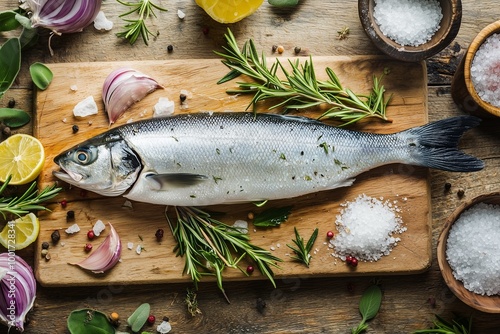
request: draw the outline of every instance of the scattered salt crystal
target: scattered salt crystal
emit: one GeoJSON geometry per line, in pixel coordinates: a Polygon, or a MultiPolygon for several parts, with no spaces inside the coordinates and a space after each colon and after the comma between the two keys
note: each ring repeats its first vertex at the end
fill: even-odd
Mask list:
{"type": "Polygon", "coordinates": [[[276,248],[273,246],[271,246],[270,249],[272,251],[274,251],[276,248]]]}
{"type": "Polygon", "coordinates": [[[102,231],[104,231],[105,227],[105,224],[101,221],[103,220],[97,220],[93,227],[93,231],[95,235],[95,236],[99,236],[102,231]]]}
{"type": "Polygon", "coordinates": [[[440,27],[440,23],[443,16],[441,7],[438,0],[375,0],[373,16],[383,34],[397,43],[403,46],[417,46],[428,42],[440,27]]]}
{"type": "Polygon", "coordinates": [[[95,19],[94,20],[94,25],[95,29],[100,30],[110,31],[113,27],[113,22],[107,19],[103,11],[99,11],[95,19]]]}
{"type": "Polygon", "coordinates": [[[170,332],[172,328],[171,327],[170,323],[168,321],[164,320],[160,325],[158,325],[156,329],[157,331],[158,332],[162,334],[166,334],[170,332]]]}
{"type": "Polygon", "coordinates": [[[470,69],[472,82],[477,93],[482,100],[500,108],[500,34],[496,33],[488,37],[485,41],[479,48],[472,61],[472,64],[470,69]]]}
{"type": "Polygon", "coordinates": [[[158,101],[154,106],[153,108],[154,112],[153,117],[162,117],[172,115],[174,112],[175,105],[174,102],[165,97],[160,97],[158,101]]]}
{"type": "Polygon", "coordinates": [[[140,255],[143,249],[144,248],[140,245],[139,244],[136,248],[136,252],[139,256],[140,255]]]}
{"type": "Polygon", "coordinates": [[[72,225],[65,230],[66,233],[68,234],[72,234],[76,233],[80,231],[80,227],[76,223],[72,225]]]}
{"type": "Polygon", "coordinates": [[[362,194],[357,197],[353,202],[347,202],[345,207],[341,211],[340,215],[336,217],[336,223],[338,232],[330,242],[333,246],[335,251],[333,255],[343,260],[348,255],[355,256],[358,260],[369,261],[378,261],[383,255],[388,255],[396,245],[400,238],[393,235],[402,233],[407,229],[402,224],[401,218],[396,215],[393,208],[389,206],[387,201],[383,202],[378,199],[362,194]]]}
{"type": "Polygon", "coordinates": [[[181,20],[185,18],[186,14],[181,10],[179,9],[177,12],[177,14],[179,18],[180,20],[181,18],[181,20]]]}
{"type": "Polygon", "coordinates": [[[64,117],[62,120],[63,123],[66,123],[67,121],[66,117],[65,119],[64,117]]]}
{"type": "Polygon", "coordinates": [[[500,294],[500,247],[499,239],[500,241],[500,205],[496,205],[480,203],[463,212],[450,229],[446,245],[446,257],[455,278],[463,282],[465,288],[475,293],[488,296],[500,294]]]}
{"type": "Polygon", "coordinates": [[[71,85],[70,88],[71,91],[77,91],[78,89],[77,85],[71,85]]]}
{"type": "Polygon", "coordinates": [[[63,248],[64,247],[66,243],[65,242],[61,242],[60,244],[63,248]]]}
{"type": "Polygon", "coordinates": [[[73,112],[74,116],[79,117],[85,117],[91,115],[97,114],[98,112],[97,104],[96,103],[93,96],[90,96],[81,101],[74,107],[73,112]]]}
{"type": "Polygon", "coordinates": [[[128,242],[127,244],[127,248],[130,250],[132,250],[134,245],[134,243],[132,242],[128,242]]]}
{"type": "Polygon", "coordinates": [[[277,248],[280,248],[281,246],[280,242],[279,244],[278,242],[276,245],[277,248]]]}
{"type": "Polygon", "coordinates": [[[247,234],[248,232],[248,222],[243,220],[236,220],[233,225],[232,227],[233,227],[239,231],[239,232],[243,234],[247,234]]]}

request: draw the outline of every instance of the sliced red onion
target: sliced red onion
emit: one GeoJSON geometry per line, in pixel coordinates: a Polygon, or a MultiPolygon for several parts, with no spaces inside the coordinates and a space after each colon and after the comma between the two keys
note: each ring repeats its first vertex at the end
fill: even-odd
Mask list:
{"type": "Polygon", "coordinates": [[[24,322],[27,314],[33,306],[36,295],[36,281],[31,267],[20,257],[11,252],[0,254],[0,283],[1,287],[0,302],[0,321],[9,327],[9,332],[11,327],[15,327],[20,332],[24,332],[24,322]]]}
{"type": "Polygon", "coordinates": [[[90,255],[84,260],[78,263],[73,264],[90,271],[94,273],[103,273],[115,266],[120,259],[122,246],[121,245],[121,241],[116,231],[113,226],[109,223],[110,229],[110,233],[99,247],[90,255]]]}
{"type": "Polygon", "coordinates": [[[131,105],[142,100],[145,96],[159,88],[163,88],[156,80],[136,70],[129,68],[119,68],[110,73],[103,83],[102,96],[106,111],[108,115],[110,125],[114,123],[131,105]]]}
{"type": "Polygon", "coordinates": [[[32,12],[31,21],[33,27],[43,27],[52,30],[55,34],[72,33],[79,32],[92,23],[100,10],[102,2],[102,0],[26,0],[25,7],[32,12]]]}

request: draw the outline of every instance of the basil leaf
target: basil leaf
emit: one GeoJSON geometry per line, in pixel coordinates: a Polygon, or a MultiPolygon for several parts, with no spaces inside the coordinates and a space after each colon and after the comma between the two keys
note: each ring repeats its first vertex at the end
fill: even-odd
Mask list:
{"type": "Polygon", "coordinates": [[[30,71],[31,77],[34,83],[39,89],[43,90],[47,89],[48,85],[49,85],[53,78],[53,74],[49,68],[45,65],[41,63],[37,62],[31,65],[29,69],[30,71]]]}
{"type": "Polygon", "coordinates": [[[28,123],[31,119],[30,115],[26,112],[20,109],[6,108],[0,108],[0,119],[6,126],[14,128],[23,126],[28,123]]]}
{"type": "Polygon", "coordinates": [[[145,324],[150,313],[150,305],[147,303],[142,303],[127,320],[128,325],[130,326],[133,332],[138,332],[144,325],[145,324]]]}
{"type": "Polygon", "coordinates": [[[71,312],[67,320],[67,325],[68,329],[71,334],[115,334],[115,329],[109,321],[107,316],[103,313],[92,309],[80,309],[71,312]]]}
{"type": "Polygon", "coordinates": [[[15,17],[16,17],[17,13],[11,10],[6,10],[8,11],[4,11],[0,12],[0,31],[10,31],[15,29],[19,27],[20,23],[17,21],[15,17]]]}
{"type": "Polygon", "coordinates": [[[375,317],[379,310],[381,304],[382,296],[381,288],[377,285],[372,285],[365,290],[361,298],[359,306],[359,310],[364,322],[370,320],[375,317]]]}
{"type": "Polygon", "coordinates": [[[287,220],[289,215],[291,211],[292,206],[286,206],[288,207],[274,208],[266,210],[255,216],[253,223],[255,226],[262,227],[272,227],[279,226],[283,222],[287,220]]]}
{"type": "Polygon", "coordinates": [[[30,28],[23,28],[22,32],[19,38],[20,38],[21,48],[23,49],[28,48],[33,46],[37,43],[39,35],[36,29],[30,28]]]}
{"type": "Polygon", "coordinates": [[[18,38],[10,38],[1,46],[0,51],[0,98],[4,95],[6,91],[10,88],[16,77],[20,69],[21,63],[21,51],[20,42],[18,38]]]}
{"type": "Polygon", "coordinates": [[[297,0],[268,0],[269,4],[278,7],[290,7],[295,6],[297,5],[299,1],[297,0]]]}

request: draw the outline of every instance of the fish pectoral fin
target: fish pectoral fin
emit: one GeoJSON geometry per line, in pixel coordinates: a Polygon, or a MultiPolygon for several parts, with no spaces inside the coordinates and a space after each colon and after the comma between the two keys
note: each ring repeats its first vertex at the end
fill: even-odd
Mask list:
{"type": "Polygon", "coordinates": [[[208,180],[208,177],[205,175],[186,173],[174,173],[160,174],[150,173],[145,176],[145,180],[149,183],[151,189],[159,191],[164,190],[175,188],[180,188],[192,186],[204,181],[208,180]]]}

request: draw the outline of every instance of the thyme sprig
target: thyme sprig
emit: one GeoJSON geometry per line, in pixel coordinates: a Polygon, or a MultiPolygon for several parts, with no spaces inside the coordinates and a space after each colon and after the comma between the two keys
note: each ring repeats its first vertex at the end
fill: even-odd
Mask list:
{"type": "Polygon", "coordinates": [[[147,20],[151,16],[157,17],[156,16],[154,9],[161,11],[167,11],[167,9],[163,8],[149,0],[139,0],[136,2],[128,2],[120,0],[116,0],[121,4],[132,9],[118,16],[128,23],[124,26],[124,30],[116,34],[118,37],[122,37],[128,40],[130,44],[134,44],[139,36],[141,36],[145,44],[148,46],[149,36],[156,36],[148,28],[146,24],[147,20]],[[123,18],[134,13],[137,13],[138,17],[133,19],[123,18]]]}
{"type": "Polygon", "coordinates": [[[0,213],[4,219],[7,219],[7,214],[12,214],[18,216],[25,214],[31,211],[49,210],[41,204],[46,201],[51,199],[57,195],[62,188],[56,188],[55,185],[48,186],[40,191],[37,188],[37,183],[33,182],[27,190],[19,197],[1,197],[3,193],[6,189],[11,179],[10,175],[4,184],[0,188],[0,213]]]}
{"type": "Polygon", "coordinates": [[[174,207],[177,218],[176,223],[172,222],[166,212],[165,215],[177,244],[174,250],[177,256],[182,256],[186,259],[183,272],[190,276],[195,285],[206,275],[215,276],[219,288],[225,296],[222,280],[222,275],[225,268],[236,268],[246,274],[245,270],[241,269],[238,265],[241,260],[246,257],[253,261],[262,274],[268,278],[275,287],[274,274],[271,267],[278,267],[277,263],[282,260],[274,256],[270,252],[252,244],[248,235],[236,228],[225,224],[213,218],[206,212],[198,208],[190,207],[174,207]]]}
{"type": "Polygon", "coordinates": [[[218,85],[236,78],[241,75],[245,75],[253,80],[252,82],[238,82],[239,89],[227,90],[227,94],[254,94],[249,106],[256,110],[257,103],[267,100],[280,100],[268,109],[282,109],[284,113],[294,110],[326,106],[327,110],[319,117],[337,120],[344,126],[358,121],[365,118],[375,118],[390,122],[386,115],[386,109],[390,99],[385,97],[385,89],[381,82],[382,77],[373,77],[374,82],[369,95],[362,95],[356,94],[348,88],[343,87],[338,77],[330,67],[325,69],[329,80],[323,81],[317,79],[311,56],[302,65],[299,59],[293,60],[287,60],[292,70],[288,70],[277,58],[269,68],[263,52],[260,57],[252,38],[245,42],[241,51],[230,29],[225,35],[227,46],[223,46],[224,52],[215,51],[216,54],[223,58],[222,63],[230,69],[229,73],[219,80],[218,85]],[[278,75],[278,69],[285,76],[283,81],[278,75]]]}
{"type": "Polygon", "coordinates": [[[307,243],[304,243],[304,238],[300,236],[298,230],[294,226],[295,239],[291,239],[295,245],[294,246],[287,244],[288,247],[293,250],[296,255],[291,257],[294,259],[299,261],[303,263],[308,267],[309,267],[312,256],[310,255],[313,246],[318,234],[318,228],[315,229],[312,234],[307,243]]]}

